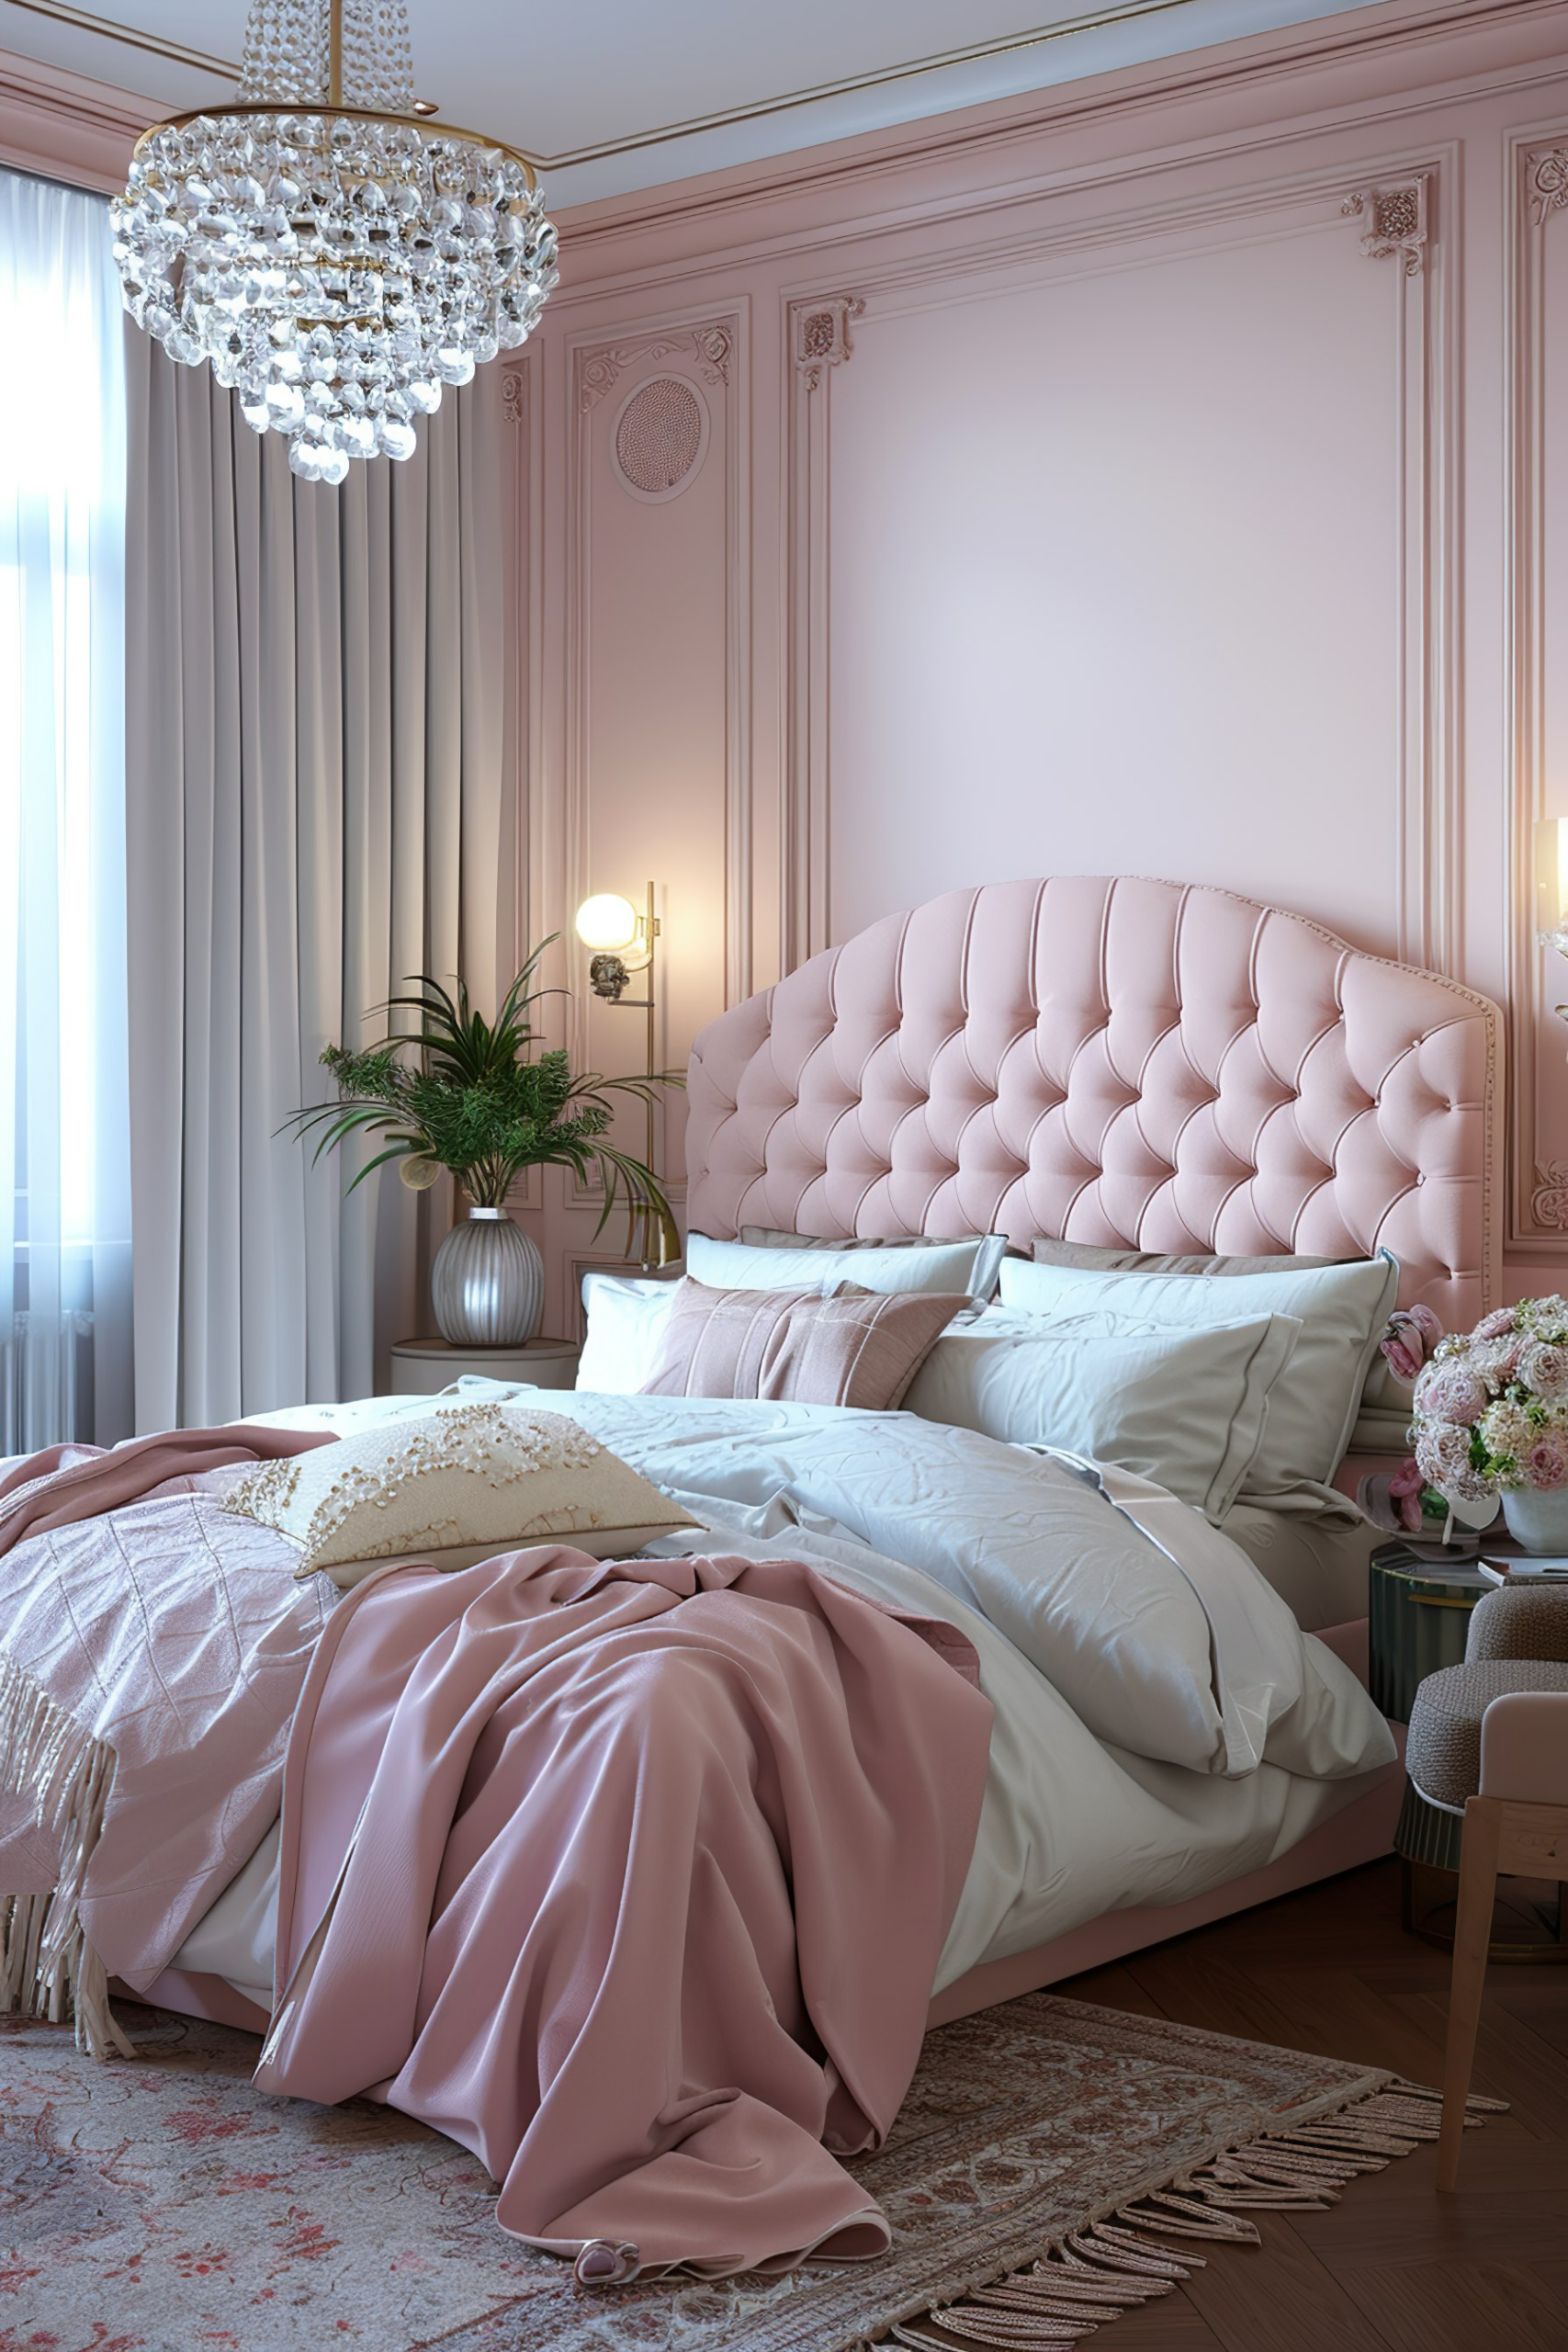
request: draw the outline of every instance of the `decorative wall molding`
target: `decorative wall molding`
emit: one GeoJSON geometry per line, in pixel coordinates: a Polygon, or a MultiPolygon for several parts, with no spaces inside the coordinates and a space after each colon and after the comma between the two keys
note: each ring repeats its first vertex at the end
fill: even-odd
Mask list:
{"type": "Polygon", "coordinates": [[[1537,1182],[1530,1199],[1531,1216],[1536,1226],[1560,1235],[1568,1229],[1568,1163],[1555,1159],[1543,1165],[1538,1165],[1535,1170],[1537,1182]]]}
{"type": "Polygon", "coordinates": [[[1346,197],[1342,209],[1347,217],[1363,219],[1368,224],[1360,240],[1362,254],[1372,259],[1400,257],[1406,276],[1417,276],[1423,268],[1427,241],[1427,177],[1423,175],[1391,187],[1356,190],[1346,197]]]}
{"type": "Polygon", "coordinates": [[[796,303],[790,308],[793,332],[792,352],[795,366],[805,379],[807,390],[817,390],[828,371],[851,357],[852,348],[849,323],[863,312],[864,300],[858,297],[836,297],[818,301],[796,303]]]}
{"type": "MultiPolygon", "coordinates": [[[[710,387],[715,419],[723,418],[726,723],[724,798],[726,850],[725,1001],[736,1002],[752,988],[750,636],[751,569],[745,385],[744,309],[731,305],[711,312],[691,313],[645,332],[584,336],[568,347],[568,403],[570,421],[566,492],[566,678],[563,786],[565,810],[565,898],[548,927],[570,926],[570,913],[593,886],[590,859],[592,762],[590,727],[593,617],[593,453],[595,431],[605,432],[599,406],[622,376],[634,369],[669,375],[669,360],[682,361],[710,387]]],[[[569,1208],[598,1212],[603,1193],[570,1179],[566,1191],[569,1208]]],[[[684,1182],[670,1181],[665,1190],[676,1206],[684,1200],[684,1182]]],[[[581,1056],[586,1043],[581,1024],[573,1042],[581,1056]]]]}
{"type": "Polygon", "coordinates": [[[1547,283],[1548,248],[1568,234],[1552,218],[1568,205],[1568,145],[1561,130],[1543,138],[1540,131],[1508,140],[1508,256],[1505,335],[1505,421],[1507,487],[1504,514],[1509,837],[1507,971],[1510,1129],[1509,1221],[1506,1246],[1513,1256],[1561,1258],[1568,1211],[1562,1148],[1564,1123],[1544,1119],[1540,1077],[1549,1055],[1561,1063],[1563,1031],[1551,1019],[1547,987],[1550,950],[1537,944],[1535,920],[1534,831],[1547,808],[1545,499],[1549,428],[1562,413],[1568,387],[1549,385],[1547,283]]]}
{"type": "Polygon", "coordinates": [[[828,944],[830,932],[829,672],[828,621],[831,376],[853,353],[849,326],[866,311],[865,297],[856,294],[799,298],[785,304],[784,343],[790,363],[785,409],[786,462],[785,730],[781,926],[784,967],[789,970],[828,944]]]}
{"type": "Polygon", "coordinates": [[[0,163],[110,194],[124,187],[134,141],[164,110],[156,102],[63,69],[0,51],[0,163]]]}
{"type": "MultiPolygon", "coordinates": [[[[507,366],[499,374],[498,394],[503,423],[515,429],[502,451],[510,514],[505,587],[508,647],[504,743],[510,775],[511,840],[503,840],[502,855],[512,875],[513,931],[511,968],[497,978],[502,984],[519,967],[538,936],[535,846],[542,766],[536,740],[540,706],[538,627],[542,608],[536,543],[542,437],[536,402],[531,401],[535,361],[507,366]]],[[[513,1208],[536,1213],[545,1205],[541,1170],[530,1167],[508,1196],[513,1208]]]]}
{"type": "Polygon", "coordinates": [[[1568,207],[1568,146],[1559,146],[1534,153],[1529,174],[1529,183],[1534,204],[1536,226],[1543,225],[1551,211],[1568,207]]]}
{"type": "Polygon", "coordinates": [[[784,338],[790,363],[786,423],[785,793],[781,927],[785,970],[831,943],[829,632],[832,368],[851,353],[848,322],[932,310],[993,295],[1001,277],[1021,289],[1080,266],[1084,254],[1103,251],[1112,268],[1141,241],[1202,238],[1216,245],[1265,233],[1271,215],[1282,238],[1348,217],[1369,220],[1362,251],[1405,254],[1390,283],[1397,312],[1401,595],[1399,673],[1401,775],[1395,948],[1403,961],[1455,973],[1461,941],[1459,813],[1454,705],[1457,665],[1455,449],[1450,421],[1457,410],[1455,311],[1434,232],[1440,184],[1454,153],[1443,146],[1419,170],[1365,180],[1347,198],[1344,173],[1276,175],[1128,214],[1077,214],[991,245],[893,257],[853,295],[796,297],[786,302],[784,338]],[[820,354],[804,348],[806,322],[833,318],[839,340],[820,354]]]}
{"type": "Polygon", "coordinates": [[[688,330],[645,334],[614,345],[599,345],[580,367],[577,395],[579,409],[590,412],[615,385],[627,368],[671,356],[695,358],[700,373],[710,385],[728,390],[733,356],[735,329],[733,319],[703,322],[688,330]]]}

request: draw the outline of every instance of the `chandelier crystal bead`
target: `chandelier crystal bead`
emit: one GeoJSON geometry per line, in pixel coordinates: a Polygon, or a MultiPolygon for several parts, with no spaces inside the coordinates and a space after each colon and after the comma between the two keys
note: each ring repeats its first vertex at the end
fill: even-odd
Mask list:
{"type": "Polygon", "coordinates": [[[291,469],[307,480],[341,483],[353,458],[408,458],[416,447],[415,419],[438,408],[445,387],[469,381],[477,366],[525,342],[556,280],[557,238],[526,159],[478,135],[415,117],[405,0],[253,0],[235,106],[177,118],[145,133],[137,145],[127,191],[110,208],[126,309],[179,363],[211,366],[254,430],[286,435],[291,469]]]}

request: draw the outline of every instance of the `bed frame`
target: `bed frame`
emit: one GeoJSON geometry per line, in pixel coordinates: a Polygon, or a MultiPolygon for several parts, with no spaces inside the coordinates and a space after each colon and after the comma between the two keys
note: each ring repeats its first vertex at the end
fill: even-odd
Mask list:
{"type": "MultiPolygon", "coordinates": [[[[1500,1296],[1501,1017],[1490,1001],[1450,980],[1356,950],[1310,921],[1212,888],[1145,879],[1068,876],[958,890],[880,922],[721,1015],[696,1039],[689,1072],[688,1204],[693,1227],[725,1238],[748,1223],[822,1236],[1004,1232],[1018,1246],[1044,1237],[1169,1252],[1358,1258],[1388,1247],[1401,1261],[1400,1303],[1428,1302],[1449,1328],[1466,1328],[1500,1296]]],[[[1269,1866],[1171,1907],[1113,1911],[1051,1944],[972,1971],[932,2003],[932,2023],[964,2015],[1387,1853],[1404,1785],[1397,1764],[1269,1866]]],[[[1366,1624],[1362,1619],[1319,1634],[1365,1674],[1366,1624]]]]}

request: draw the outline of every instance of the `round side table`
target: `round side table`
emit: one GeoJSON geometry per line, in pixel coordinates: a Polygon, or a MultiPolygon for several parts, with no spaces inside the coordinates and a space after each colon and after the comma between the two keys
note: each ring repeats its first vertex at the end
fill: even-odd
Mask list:
{"type": "MultiPolygon", "coordinates": [[[[1430,1673],[1464,1662],[1471,1612],[1494,1587],[1467,1556],[1432,1556],[1438,1547],[1393,1540],[1371,1552],[1370,1563],[1370,1691],[1376,1704],[1395,1723],[1407,1723],[1417,1685],[1430,1673]]],[[[1404,1928],[1447,1949],[1451,1948],[1463,1816],[1428,1804],[1408,1780],[1393,1841],[1402,1863],[1402,1914],[1404,1928]]],[[[1561,1958],[1564,1907],[1559,1899],[1555,1933],[1548,1917],[1501,1883],[1489,1956],[1499,1962],[1561,1958]]],[[[1488,1555],[1503,1556],[1517,1549],[1506,1536],[1485,1539],[1488,1555]]]]}
{"type": "Polygon", "coordinates": [[[398,1395],[437,1394],[467,1373],[545,1388],[571,1389],[575,1385],[580,1349],[576,1342],[542,1337],[511,1349],[455,1347],[437,1338],[416,1338],[396,1343],[391,1350],[391,1393],[398,1395]]]}

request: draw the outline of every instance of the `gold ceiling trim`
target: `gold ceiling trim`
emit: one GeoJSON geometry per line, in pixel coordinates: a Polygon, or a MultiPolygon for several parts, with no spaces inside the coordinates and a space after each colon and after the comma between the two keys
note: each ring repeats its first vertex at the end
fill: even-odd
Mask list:
{"type": "MultiPolygon", "coordinates": [[[[1196,0],[1118,0],[1118,5],[1096,8],[1050,26],[979,42],[786,94],[766,101],[719,110],[673,124],[552,155],[535,153],[532,160],[540,170],[551,171],[622,155],[728,126],[762,119],[827,100],[1038,48],[1089,31],[1190,7],[1196,0]]],[[[238,65],[69,5],[69,0],[4,0],[7,4],[231,82],[240,79],[238,65]]]]}

